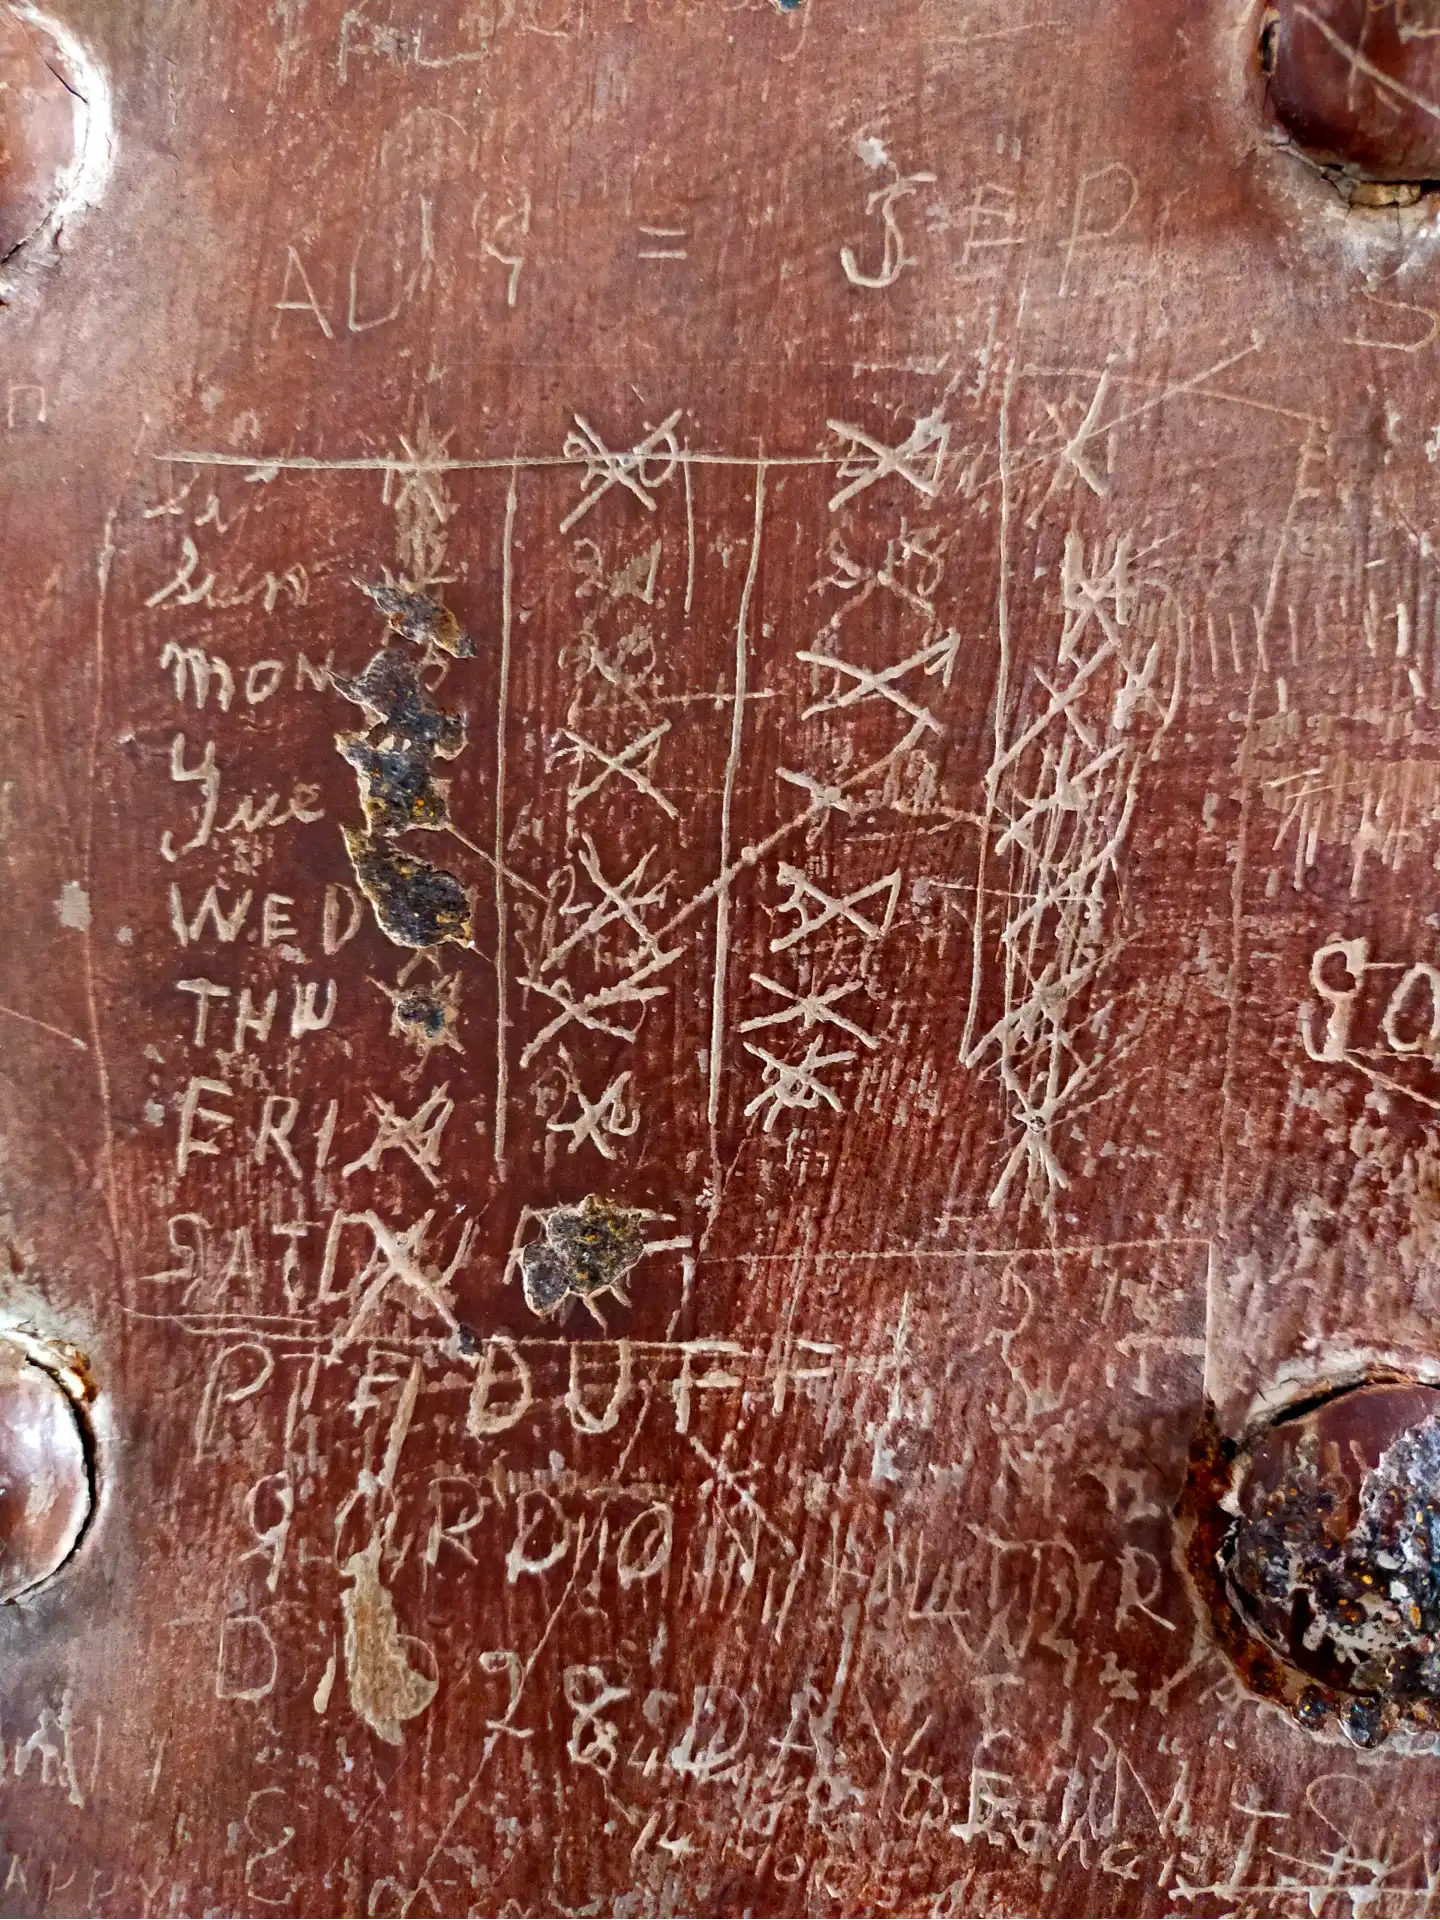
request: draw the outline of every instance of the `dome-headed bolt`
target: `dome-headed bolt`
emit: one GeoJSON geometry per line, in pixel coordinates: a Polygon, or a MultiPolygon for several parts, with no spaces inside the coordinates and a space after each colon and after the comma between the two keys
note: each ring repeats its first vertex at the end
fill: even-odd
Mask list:
{"type": "Polygon", "coordinates": [[[88,1519],[93,1505],[92,1473],[82,1412],[59,1369],[53,1373],[12,1340],[0,1336],[0,1602],[13,1601],[54,1574],[73,1552],[88,1519]]]}

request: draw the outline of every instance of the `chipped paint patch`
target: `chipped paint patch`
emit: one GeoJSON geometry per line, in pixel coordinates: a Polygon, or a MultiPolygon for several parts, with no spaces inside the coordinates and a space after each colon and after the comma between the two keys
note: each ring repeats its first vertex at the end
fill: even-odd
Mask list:
{"type": "Polygon", "coordinates": [[[384,613],[392,630],[418,646],[434,645],[455,658],[472,658],[475,653],[474,641],[461,627],[454,613],[427,596],[387,586],[376,587],[361,584],[361,589],[384,613]]]}
{"type": "Polygon", "coordinates": [[[89,894],[77,881],[66,881],[62,887],[55,904],[60,923],[64,927],[86,932],[91,925],[91,910],[89,894]]]}
{"type": "Polygon", "coordinates": [[[460,979],[457,974],[441,973],[438,979],[428,983],[406,984],[407,965],[395,986],[374,982],[392,1003],[390,1034],[408,1042],[422,1061],[438,1048],[465,1051],[458,1037],[460,979]]]}
{"type": "Polygon", "coordinates": [[[380,1738],[393,1745],[402,1744],[402,1723],[423,1712],[434,1697],[439,1682],[411,1666],[405,1650],[406,1641],[399,1629],[393,1599],[380,1577],[380,1539],[375,1536],[364,1550],[349,1557],[341,1572],[354,1583],[343,1595],[345,1665],[351,1705],[380,1738]]]}
{"type": "Polygon", "coordinates": [[[345,829],[344,836],[359,887],[372,908],[382,931],[398,945],[420,949],[449,941],[468,945],[472,936],[473,896],[455,876],[422,860],[401,853],[383,842],[373,843],[361,830],[345,829]]]}

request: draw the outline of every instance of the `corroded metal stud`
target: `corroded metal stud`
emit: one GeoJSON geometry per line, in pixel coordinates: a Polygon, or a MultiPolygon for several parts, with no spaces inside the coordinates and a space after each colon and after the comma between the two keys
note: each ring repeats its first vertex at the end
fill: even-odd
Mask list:
{"type": "Polygon", "coordinates": [[[93,1508],[93,1489],[89,1451],[78,1403],[61,1378],[9,1339],[0,1338],[0,1601],[11,1602],[53,1575],[73,1552],[93,1508]]]}
{"type": "Polygon", "coordinates": [[[1357,1747],[1374,1748],[1395,1734],[1430,1745],[1440,1731],[1440,1389],[1412,1381],[1382,1380],[1330,1393],[1282,1413],[1241,1448],[1212,1448],[1191,1488],[1203,1485],[1210,1504],[1192,1541],[1191,1566],[1208,1592],[1220,1637],[1252,1689],[1283,1704],[1307,1731],[1337,1730],[1357,1747]]]}

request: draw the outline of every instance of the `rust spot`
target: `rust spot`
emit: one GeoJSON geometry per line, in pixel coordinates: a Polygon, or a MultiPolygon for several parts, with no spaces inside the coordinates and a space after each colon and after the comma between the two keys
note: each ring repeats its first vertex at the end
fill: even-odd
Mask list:
{"type": "Polygon", "coordinates": [[[366,826],[372,834],[394,834],[413,828],[436,830],[447,825],[449,818],[443,783],[436,783],[430,773],[429,756],[418,753],[411,746],[374,748],[362,736],[336,736],[340,752],[359,775],[366,826]]]}
{"type": "Polygon", "coordinates": [[[474,658],[475,645],[452,611],[425,595],[388,586],[373,586],[357,583],[386,616],[391,629],[419,646],[433,645],[456,658],[474,658]]]}
{"type": "Polygon", "coordinates": [[[458,1036],[460,983],[457,975],[442,973],[437,980],[415,985],[405,984],[404,978],[395,986],[374,982],[391,1002],[391,1034],[408,1042],[423,1060],[439,1047],[464,1052],[458,1036]]]}
{"type": "Polygon", "coordinates": [[[473,899],[469,890],[453,875],[394,848],[387,841],[360,830],[346,828],[343,833],[359,887],[373,909],[382,931],[396,944],[413,948],[431,947],[446,941],[468,944],[472,936],[473,899]]]}

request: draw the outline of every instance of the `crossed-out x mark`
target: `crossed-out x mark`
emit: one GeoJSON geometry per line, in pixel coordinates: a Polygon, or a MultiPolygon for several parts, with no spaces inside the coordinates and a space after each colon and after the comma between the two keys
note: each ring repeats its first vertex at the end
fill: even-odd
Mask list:
{"type": "Polygon", "coordinates": [[[393,473],[398,472],[404,476],[401,488],[393,503],[399,512],[412,505],[421,515],[433,515],[437,524],[443,525],[455,511],[454,503],[448,500],[439,477],[443,472],[450,434],[446,432],[429,447],[416,447],[404,435],[399,436],[400,445],[406,458],[406,465],[385,470],[383,502],[391,505],[390,490],[393,473]]]}
{"type": "Polygon", "coordinates": [[[587,462],[581,499],[560,525],[560,532],[568,532],[617,484],[632,494],[647,511],[654,512],[657,506],[652,492],[672,476],[681,453],[673,430],[682,417],[683,409],[678,409],[628,452],[611,452],[593,427],[578,412],[574,417],[579,432],[568,435],[563,448],[567,457],[582,457],[587,462]],[[658,466],[660,471],[652,475],[648,468],[658,466]]]}
{"type": "Polygon", "coordinates": [[[648,955],[658,959],[661,951],[657,938],[640,917],[640,909],[653,906],[664,907],[667,889],[675,877],[673,871],[643,893],[639,891],[656,848],[649,848],[626,876],[616,883],[609,882],[600,867],[598,851],[588,833],[582,839],[579,856],[582,867],[602,897],[592,905],[582,903],[561,909],[567,915],[586,914],[586,918],[546,955],[540,972],[552,972],[577,945],[596,936],[617,921],[624,921],[648,955]]]}
{"type": "Polygon", "coordinates": [[[855,684],[808,707],[801,717],[806,719],[828,712],[842,710],[872,696],[884,700],[912,719],[915,738],[925,731],[942,732],[941,726],[928,709],[916,702],[895,684],[905,675],[921,667],[930,675],[939,674],[947,687],[961,643],[959,635],[953,631],[928,644],[902,662],[875,671],[830,654],[808,649],[798,651],[796,657],[802,662],[829,669],[837,675],[836,687],[840,685],[839,676],[848,676],[855,684]]]}
{"type": "Polygon", "coordinates": [[[829,430],[852,444],[838,466],[837,479],[845,483],[827,504],[832,512],[885,477],[895,475],[929,499],[939,495],[951,428],[938,412],[917,420],[908,438],[898,447],[891,447],[857,427],[837,420],[826,421],[829,430]]]}
{"type": "Polygon", "coordinates": [[[593,1102],[586,1096],[568,1052],[562,1046],[559,1050],[569,1096],[574,1097],[579,1115],[571,1121],[559,1116],[547,1121],[547,1131],[570,1135],[568,1151],[572,1154],[589,1140],[607,1161],[618,1157],[610,1139],[632,1138],[638,1130],[641,1115],[638,1106],[627,1104],[632,1073],[628,1070],[621,1072],[593,1102]]]}
{"type": "Polygon", "coordinates": [[[582,786],[572,786],[569,797],[571,810],[600,790],[613,775],[619,775],[655,802],[670,819],[678,819],[678,811],[635,763],[670,730],[670,722],[666,720],[613,756],[568,728],[561,730],[561,736],[572,744],[558,756],[577,760],[577,772],[583,767],[587,756],[600,763],[601,771],[582,786]]]}
{"type": "Polygon", "coordinates": [[[860,981],[846,982],[818,994],[799,994],[762,974],[751,973],[751,982],[791,1003],[770,1014],[755,1017],[740,1024],[741,1033],[785,1024],[799,1019],[804,1031],[825,1024],[835,1026],[873,1051],[879,1042],[864,1029],[836,1010],[836,1003],[860,988],[860,981]]]}
{"type": "Polygon", "coordinates": [[[636,1040],[647,1003],[668,993],[668,987],[640,984],[678,960],[684,948],[677,947],[639,965],[623,979],[578,999],[565,978],[550,983],[528,975],[521,978],[519,985],[539,992],[557,1004],[561,1010],[526,1046],[521,1056],[521,1066],[525,1068],[554,1036],[572,1023],[591,1031],[629,1042],[636,1040]],[[639,1005],[640,1013],[632,1027],[601,1017],[612,1008],[639,1005]]]}
{"type": "Polygon", "coordinates": [[[357,1337],[363,1322],[395,1281],[405,1285],[454,1331],[459,1326],[448,1297],[449,1285],[467,1259],[477,1226],[472,1220],[464,1224],[454,1256],[442,1271],[436,1274],[421,1264],[422,1248],[435,1215],[432,1209],[397,1233],[372,1211],[343,1217],[350,1222],[367,1227],[373,1239],[373,1249],[361,1279],[369,1281],[347,1322],[334,1334],[331,1353],[338,1356],[357,1337]]]}
{"type": "Polygon", "coordinates": [[[402,1115],[386,1100],[372,1093],[367,1098],[377,1121],[375,1137],[368,1151],[342,1169],[345,1178],[361,1167],[378,1172],[383,1155],[394,1150],[400,1150],[418,1167],[432,1186],[438,1185],[437,1169],[444,1130],[454,1111],[454,1101],[448,1097],[448,1082],[436,1088],[412,1116],[402,1115]]]}
{"type": "Polygon", "coordinates": [[[777,913],[795,913],[799,922],[792,930],[770,942],[770,952],[784,951],[839,917],[861,932],[868,941],[878,940],[889,931],[897,907],[901,881],[899,870],[848,895],[836,897],[830,895],[798,869],[782,861],[778,869],[778,880],[791,888],[791,897],[778,906],[777,913]],[[859,904],[882,895],[886,896],[884,913],[878,922],[859,912],[859,904]],[[819,911],[812,910],[807,901],[818,902],[819,911]]]}
{"type": "Polygon", "coordinates": [[[746,1050],[763,1063],[765,1085],[743,1110],[748,1117],[769,1106],[763,1122],[763,1130],[770,1133],[783,1110],[814,1110],[823,1102],[837,1112],[844,1111],[840,1097],[818,1077],[823,1068],[852,1064],[857,1056],[851,1051],[821,1054],[822,1041],[817,1035],[811,1042],[802,1061],[788,1063],[752,1042],[745,1042],[746,1050]]]}

